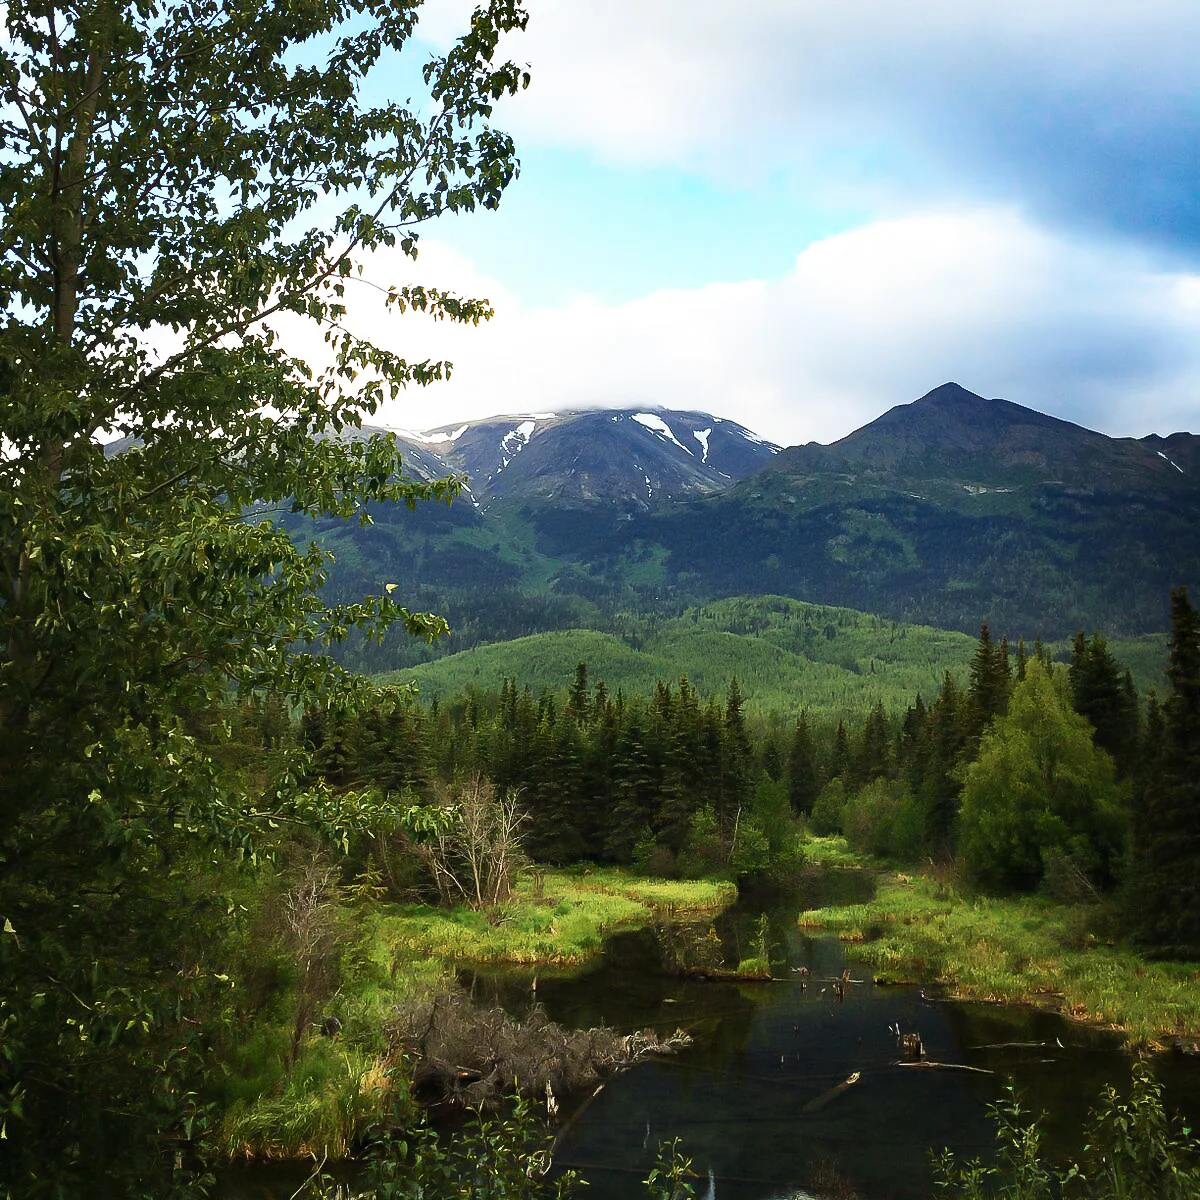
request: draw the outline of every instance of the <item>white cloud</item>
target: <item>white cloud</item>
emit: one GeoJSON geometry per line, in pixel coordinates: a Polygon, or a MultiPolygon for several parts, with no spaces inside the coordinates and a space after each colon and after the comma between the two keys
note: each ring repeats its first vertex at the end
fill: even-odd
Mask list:
{"type": "MultiPolygon", "coordinates": [[[[424,242],[418,277],[490,298],[498,311],[487,326],[459,328],[418,317],[379,317],[371,292],[352,297],[352,327],[411,357],[448,357],[457,365],[450,383],[413,391],[382,416],[399,427],[424,428],[501,413],[596,405],[656,405],[699,409],[733,419],[778,442],[829,441],[949,379],[986,395],[1001,396],[1117,435],[1200,427],[1200,276],[1163,273],[1134,253],[1053,236],[1010,210],[937,211],[870,225],[811,244],[782,279],[713,284],[692,290],[661,290],[627,303],[607,305],[584,296],[561,308],[525,308],[462,256],[433,242],[424,242]]],[[[367,274],[383,285],[414,277],[412,265],[398,256],[377,256],[367,274]]]]}
{"type": "MultiPolygon", "coordinates": [[[[953,92],[963,105],[1000,87],[1046,87],[1065,95],[1105,83],[1111,91],[1133,87],[1142,95],[1195,89],[1193,49],[1200,28],[1200,11],[1187,0],[1143,0],[1138,4],[1084,0],[1012,0],[1006,5],[963,4],[960,0],[922,0],[899,6],[891,0],[845,0],[841,5],[799,0],[745,0],[734,9],[718,0],[618,0],[541,0],[531,4],[529,28],[506,49],[534,66],[536,85],[515,109],[512,121],[520,132],[591,146],[621,160],[685,158],[720,139],[756,142],[776,128],[787,127],[790,140],[822,134],[831,116],[840,128],[847,113],[875,108],[882,93],[906,107],[937,105],[953,92]]],[[[421,26],[423,34],[443,43],[463,25],[469,5],[457,0],[432,0],[421,26]]]]}
{"type": "MultiPolygon", "coordinates": [[[[533,87],[500,107],[500,121],[527,151],[545,144],[588,152],[609,164],[670,166],[711,176],[730,186],[755,186],[788,174],[812,203],[894,215],[938,200],[1035,204],[1046,217],[1092,222],[1173,246],[1196,243],[1195,196],[1200,174],[1193,148],[1200,80],[1194,68],[1194,47],[1200,43],[1200,7],[1191,0],[1011,0],[1005,4],[964,3],[960,0],[842,0],[745,0],[734,7],[714,0],[531,0],[528,31],[509,40],[504,50],[532,67],[533,87]]],[[[462,27],[469,1],[431,0],[421,29],[440,44],[462,27]]]]}

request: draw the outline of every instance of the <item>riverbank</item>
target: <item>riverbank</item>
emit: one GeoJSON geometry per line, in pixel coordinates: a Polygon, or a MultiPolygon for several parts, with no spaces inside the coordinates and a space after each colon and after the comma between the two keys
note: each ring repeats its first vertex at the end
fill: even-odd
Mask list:
{"type": "Polygon", "coordinates": [[[722,881],[672,881],[641,877],[619,869],[577,869],[531,873],[522,877],[510,899],[491,912],[365,901],[342,907],[336,923],[341,932],[336,966],[337,988],[321,1000],[296,1037],[298,1014],[304,1010],[303,975],[282,992],[229,1046],[226,1081],[217,1102],[222,1110],[219,1142],[230,1157],[339,1159],[346,1156],[366,1128],[376,1123],[402,1124],[416,1112],[408,1093],[407,1069],[393,1037],[397,1009],[422,1005],[434,992],[452,987],[454,970],[470,963],[506,963],[563,968],[581,964],[600,952],[605,935],[616,928],[717,913],[736,899],[735,885],[722,881]]]}
{"type": "Polygon", "coordinates": [[[374,933],[385,945],[393,963],[419,965],[431,960],[448,969],[464,962],[557,966],[579,965],[600,951],[605,934],[618,927],[643,924],[656,919],[677,919],[717,913],[736,900],[736,886],[720,880],[678,881],[641,877],[616,868],[545,871],[522,877],[511,899],[492,914],[459,907],[445,910],[424,905],[392,906],[379,910],[374,933]]]}
{"type": "Polygon", "coordinates": [[[972,895],[948,880],[928,875],[881,871],[875,897],[867,903],[807,910],[797,917],[801,928],[834,932],[843,942],[856,943],[854,954],[886,981],[938,983],[950,997],[1052,1008],[1073,1019],[1125,1032],[1134,1048],[1161,1049],[1175,1046],[1189,1052],[1200,1043],[1200,990],[1197,964],[1150,962],[1128,948],[1103,940],[1095,930],[1104,923],[1099,905],[1064,906],[1040,897],[1000,898],[972,895]]]}

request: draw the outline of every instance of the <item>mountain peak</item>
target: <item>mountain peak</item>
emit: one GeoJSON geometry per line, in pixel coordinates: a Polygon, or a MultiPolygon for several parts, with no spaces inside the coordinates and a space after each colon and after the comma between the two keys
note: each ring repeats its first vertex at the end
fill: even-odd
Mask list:
{"type": "Polygon", "coordinates": [[[1178,454],[1129,439],[1113,439],[1073,423],[1003,399],[988,399],[949,381],[909,403],[897,405],[872,422],[829,446],[811,445],[783,452],[770,468],[812,478],[832,472],[873,481],[874,486],[915,495],[929,495],[930,479],[940,479],[947,488],[971,495],[1033,487],[1044,482],[1083,488],[1118,487],[1131,489],[1178,485],[1171,475],[1188,473],[1190,446],[1181,446],[1178,454]]]}
{"type": "Polygon", "coordinates": [[[427,475],[464,474],[470,477],[470,497],[482,508],[498,500],[553,501],[567,507],[650,508],[661,501],[720,491],[759,468],[779,449],[735,422],[701,412],[650,405],[619,409],[592,409],[501,415],[421,432],[394,432],[406,448],[406,459],[427,475]]]}
{"type": "Polygon", "coordinates": [[[968,404],[989,403],[984,397],[972,392],[953,381],[949,381],[931,390],[912,404],[916,405],[937,406],[941,407],[968,404]]]}

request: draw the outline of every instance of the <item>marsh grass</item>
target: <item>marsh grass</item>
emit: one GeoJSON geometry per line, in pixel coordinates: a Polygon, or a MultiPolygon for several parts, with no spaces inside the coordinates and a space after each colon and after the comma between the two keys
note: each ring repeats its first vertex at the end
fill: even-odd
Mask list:
{"type": "Polygon", "coordinates": [[[315,1023],[304,1035],[293,1064],[290,1056],[294,983],[288,971],[277,972],[252,1021],[227,1049],[225,1078],[218,1099],[224,1112],[220,1140],[230,1156],[340,1158],[346,1156],[371,1125],[412,1111],[404,1071],[392,1072],[393,1050],[388,1035],[398,1009],[416,1009],[447,984],[448,972],[461,961],[554,965],[577,964],[600,950],[606,930],[669,916],[715,912],[732,901],[735,889],[729,883],[646,879],[614,870],[556,871],[522,880],[510,900],[492,912],[359,902],[342,906],[339,989],[324,1000],[321,1012],[338,1018],[337,1036],[323,1038],[315,1023]]]}
{"type": "Polygon", "coordinates": [[[875,898],[868,903],[803,911],[798,918],[802,927],[830,929],[846,942],[860,943],[854,955],[872,965],[880,975],[897,980],[939,981],[959,997],[1013,1003],[1038,1003],[1057,1008],[1072,1018],[1125,1031],[1136,1044],[1159,1048],[1168,1041],[1200,1039],[1200,998],[1196,964],[1149,963],[1127,948],[1102,942],[1086,929],[1103,910],[1059,905],[1038,897],[1007,899],[972,896],[927,876],[894,875],[881,878],[875,898]]]}
{"type": "Polygon", "coordinates": [[[860,869],[867,865],[866,860],[851,848],[843,835],[820,837],[811,835],[800,844],[805,865],[817,867],[860,869]]]}
{"type": "Polygon", "coordinates": [[[734,885],[720,881],[674,881],[640,878],[612,869],[583,872],[548,871],[536,882],[522,879],[510,901],[491,914],[464,909],[434,909],[424,906],[393,906],[378,921],[379,934],[390,943],[393,971],[415,959],[433,959],[448,964],[464,961],[568,966],[583,961],[600,951],[604,934],[615,927],[667,917],[716,912],[734,899],[734,885]]]}
{"type": "Polygon", "coordinates": [[[397,1107],[397,1094],[385,1060],[361,1049],[325,1043],[309,1047],[290,1072],[276,1074],[272,1085],[253,1097],[234,1102],[225,1112],[221,1134],[226,1151],[232,1156],[344,1158],[366,1127],[397,1107]]]}

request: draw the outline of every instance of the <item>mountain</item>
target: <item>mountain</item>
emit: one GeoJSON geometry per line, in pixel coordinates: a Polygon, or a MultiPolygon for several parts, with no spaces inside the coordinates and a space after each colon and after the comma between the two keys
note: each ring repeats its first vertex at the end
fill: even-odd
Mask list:
{"type": "Polygon", "coordinates": [[[1180,583],[1200,591],[1200,440],[1193,434],[1115,439],[1005,400],[987,399],[951,383],[886,413],[838,442],[777,449],[735,423],[699,413],[650,408],[501,417],[400,436],[409,470],[429,475],[457,471],[471,476],[471,493],[451,506],[378,507],[368,528],[327,521],[312,530],[337,556],[330,579],[335,594],[348,597],[398,582],[410,606],[445,613],[455,632],[434,650],[398,637],[352,661],[369,670],[403,666],[486,643],[547,631],[587,628],[619,633],[625,612],[670,616],[723,597],[775,595],[974,634],[985,619],[999,633],[1054,640],[1083,629],[1130,637],[1166,630],[1168,589],[1180,583]]]}
{"type": "MultiPolygon", "coordinates": [[[[653,551],[625,543],[621,572],[611,579],[596,578],[586,566],[590,555],[628,530],[635,515],[721,491],[769,461],[780,449],[736,422],[697,412],[644,407],[501,416],[416,433],[367,427],[340,435],[359,439],[383,432],[399,442],[406,469],[422,479],[465,474],[469,487],[452,506],[372,506],[370,526],[335,521],[293,522],[298,537],[314,536],[337,556],[329,577],[331,594],[346,600],[397,582],[410,606],[446,614],[456,632],[438,646],[439,653],[541,631],[599,625],[619,608],[656,609],[663,603],[661,561],[653,551]]],[[[355,661],[361,666],[400,665],[429,657],[428,648],[397,636],[385,650],[355,661]]]]}
{"type": "Polygon", "coordinates": [[[780,449],[734,422],[699,412],[646,408],[614,410],[583,410],[496,417],[420,432],[390,431],[404,449],[411,470],[426,477],[457,473],[468,476],[470,500],[483,511],[500,501],[541,504],[551,503],[576,509],[597,507],[646,512],[656,505],[720,491],[764,465],[780,449]]]}
{"type": "MultiPolygon", "coordinates": [[[[715,496],[670,510],[660,509],[635,522],[631,535],[662,553],[666,583],[683,580],[694,596],[771,592],[962,630],[977,629],[981,619],[1004,631],[1056,638],[1081,627],[1132,634],[1165,628],[1167,592],[1173,584],[1200,586],[1200,438],[1190,434],[1118,440],[1009,402],[982,398],[951,382],[884,415],[832,445],[811,444],[783,450],[764,469],[715,496]]],[[[608,562],[598,560],[593,569],[604,572],[621,556],[615,546],[608,562]]]]}
{"type": "Polygon", "coordinates": [[[986,399],[950,382],[909,404],[896,406],[868,425],[830,445],[809,444],[784,451],[770,469],[785,475],[800,497],[810,485],[854,488],[860,496],[901,492],[952,503],[995,492],[1030,498],[1041,485],[1125,492],[1194,492],[1200,480],[1200,438],[1180,433],[1171,438],[1115,439],[1002,399],[986,399]]]}

